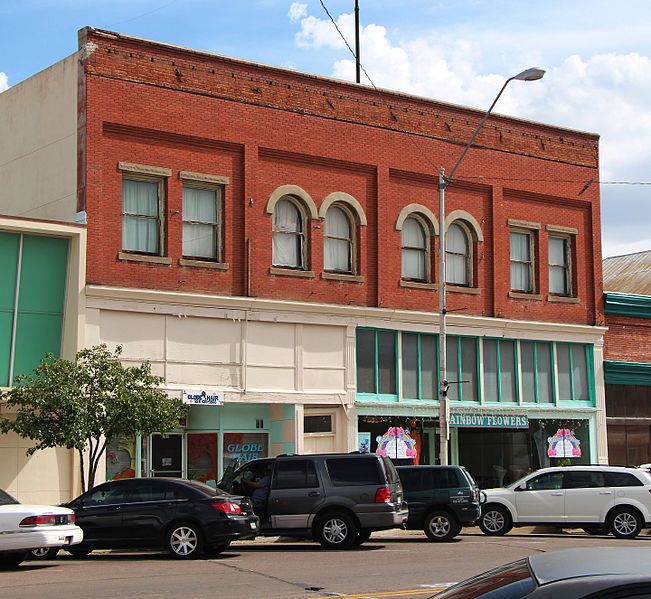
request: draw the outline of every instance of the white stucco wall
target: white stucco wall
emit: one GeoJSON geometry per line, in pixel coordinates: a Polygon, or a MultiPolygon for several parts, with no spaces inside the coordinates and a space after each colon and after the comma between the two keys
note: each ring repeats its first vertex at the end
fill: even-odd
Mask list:
{"type": "Polygon", "coordinates": [[[74,222],[76,209],[77,169],[77,90],[78,68],[77,54],[74,54],[0,94],[0,182],[0,214],[74,222]]]}

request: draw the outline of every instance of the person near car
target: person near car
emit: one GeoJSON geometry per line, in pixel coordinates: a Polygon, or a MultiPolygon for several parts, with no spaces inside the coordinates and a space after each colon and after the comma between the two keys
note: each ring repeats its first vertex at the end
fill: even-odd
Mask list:
{"type": "Polygon", "coordinates": [[[272,467],[271,465],[267,465],[261,477],[256,480],[242,480],[244,484],[252,489],[251,498],[255,514],[262,520],[266,514],[266,506],[269,493],[272,467]]]}

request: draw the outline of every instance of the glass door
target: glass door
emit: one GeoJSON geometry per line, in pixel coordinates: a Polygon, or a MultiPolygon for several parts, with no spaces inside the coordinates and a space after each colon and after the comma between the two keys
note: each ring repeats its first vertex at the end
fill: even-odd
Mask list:
{"type": "Polygon", "coordinates": [[[169,434],[155,434],[151,435],[150,451],[150,476],[157,477],[183,477],[185,473],[183,468],[184,460],[184,446],[182,433],[173,433],[169,434]]]}

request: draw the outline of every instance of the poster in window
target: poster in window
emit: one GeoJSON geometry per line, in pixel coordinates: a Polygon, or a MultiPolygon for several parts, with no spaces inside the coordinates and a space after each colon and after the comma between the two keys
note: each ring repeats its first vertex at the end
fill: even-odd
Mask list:
{"type": "Polygon", "coordinates": [[[187,474],[189,479],[193,480],[197,480],[211,485],[215,484],[218,477],[217,473],[218,455],[218,437],[217,433],[189,433],[187,439],[187,474]]]}
{"type": "Polygon", "coordinates": [[[371,441],[371,432],[358,432],[358,451],[361,453],[370,453],[371,441]]]}
{"type": "Polygon", "coordinates": [[[106,480],[115,480],[135,477],[135,438],[125,437],[120,436],[111,440],[106,449],[106,480]]]}
{"type": "Polygon", "coordinates": [[[561,428],[557,430],[555,434],[547,439],[548,443],[548,457],[553,458],[581,458],[581,452],[580,441],[575,435],[574,430],[561,428]]]}
{"type": "Polygon", "coordinates": [[[376,452],[377,454],[386,456],[393,459],[415,459],[418,454],[416,447],[416,441],[407,433],[403,427],[390,427],[383,435],[376,438],[378,445],[376,452]]]}

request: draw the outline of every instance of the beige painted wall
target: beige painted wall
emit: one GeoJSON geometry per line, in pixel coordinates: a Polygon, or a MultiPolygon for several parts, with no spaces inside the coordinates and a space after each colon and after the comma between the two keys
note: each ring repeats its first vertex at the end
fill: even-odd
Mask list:
{"type": "Polygon", "coordinates": [[[0,214],[74,222],[76,209],[77,169],[77,99],[78,57],[74,54],[0,94],[0,182],[0,214]]]}

